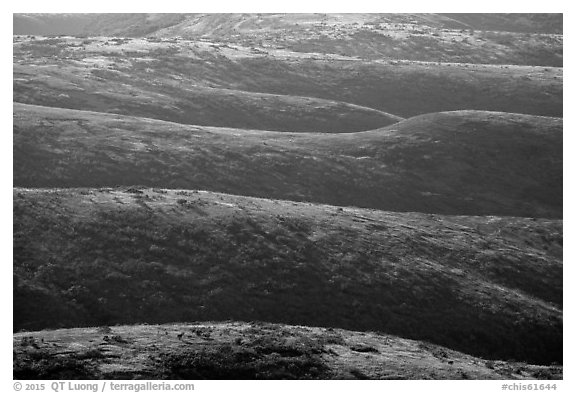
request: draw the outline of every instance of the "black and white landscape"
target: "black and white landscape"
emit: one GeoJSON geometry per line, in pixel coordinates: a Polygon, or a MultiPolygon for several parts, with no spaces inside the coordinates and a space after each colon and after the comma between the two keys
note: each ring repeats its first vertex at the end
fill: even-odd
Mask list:
{"type": "Polygon", "coordinates": [[[562,379],[563,370],[563,119],[563,31],[561,14],[14,14],[13,59],[14,379],[562,379]]]}

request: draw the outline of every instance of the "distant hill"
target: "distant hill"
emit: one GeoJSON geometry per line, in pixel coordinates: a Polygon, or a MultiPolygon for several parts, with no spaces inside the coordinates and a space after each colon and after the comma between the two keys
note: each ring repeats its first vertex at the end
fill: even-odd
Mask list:
{"type": "Polygon", "coordinates": [[[367,61],[344,56],[300,53],[286,50],[261,49],[222,43],[194,42],[172,39],[117,39],[105,38],[83,39],[66,38],[36,39],[17,37],[14,46],[14,102],[125,114],[191,124],[289,131],[321,131],[325,132],[360,131],[386,126],[397,119],[393,115],[408,117],[431,112],[474,109],[552,116],[562,116],[563,72],[561,68],[443,63],[429,63],[389,60],[367,61]]]}
{"type": "MultiPolygon", "coordinates": [[[[174,54],[163,54],[172,47],[171,43],[160,44],[145,41],[143,47],[151,50],[153,58],[142,58],[123,52],[134,46],[122,41],[53,39],[49,40],[31,40],[19,48],[19,60],[14,69],[14,100],[26,103],[125,114],[189,124],[300,132],[313,130],[319,132],[345,132],[362,131],[382,127],[396,122],[402,118],[374,109],[327,99],[237,90],[226,84],[196,83],[197,78],[212,79],[205,70],[193,70],[187,58],[177,56],[170,60],[174,54]],[[85,53],[81,48],[98,46],[97,53],[85,53]],[[166,70],[175,63],[181,68],[177,70],[166,70]],[[108,49],[108,43],[122,48],[108,49]],[[67,51],[72,51],[78,56],[70,57],[67,51]]],[[[213,55],[205,52],[205,60],[213,64],[215,59],[213,55]]],[[[203,63],[201,67],[211,66],[203,63]]],[[[214,78],[221,76],[216,72],[214,78]]]]}
{"type": "Polygon", "coordinates": [[[14,284],[15,330],[130,323],[211,320],[259,320],[313,326],[379,331],[434,343],[485,358],[519,360],[541,364],[562,360],[562,221],[525,218],[467,217],[387,212],[244,197],[195,191],[132,188],[116,189],[15,189],[14,194],[14,284]]]}
{"type": "Polygon", "coordinates": [[[562,14],[509,14],[487,13],[404,14],[400,13],[386,14],[355,13],[351,14],[146,14],[140,13],[88,14],[84,13],[52,14],[43,14],[13,14],[14,34],[58,35],[67,34],[86,34],[100,36],[140,36],[179,26],[187,26],[189,31],[197,33],[220,32],[231,32],[233,28],[238,32],[266,30],[293,29],[301,25],[303,30],[319,25],[364,24],[376,23],[409,24],[446,29],[468,29],[549,34],[563,34],[563,21],[562,14]],[[214,22],[217,17],[219,23],[207,23],[214,22]]]}
{"type": "Polygon", "coordinates": [[[188,17],[180,23],[157,31],[151,35],[162,37],[182,37],[192,39],[205,38],[226,42],[232,42],[260,46],[282,47],[301,52],[335,53],[367,59],[398,59],[490,64],[505,64],[555,66],[562,66],[562,14],[492,14],[464,15],[460,18],[431,14],[201,14],[188,17]],[[559,31],[559,35],[537,34],[551,31],[559,31]]]}
{"type": "Polygon", "coordinates": [[[75,35],[82,34],[85,30],[86,26],[94,19],[95,15],[91,14],[58,13],[54,14],[49,13],[37,14],[21,14],[15,13],[13,16],[13,35],[39,35],[43,36],[62,35],[75,35]]]}
{"type": "Polygon", "coordinates": [[[494,379],[562,379],[562,366],[536,366],[514,361],[487,361],[435,345],[372,332],[356,332],[343,330],[253,322],[249,323],[235,322],[196,322],[164,325],[120,326],[17,333],[14,336],[14,379],[186,379],[190,380],[207,379],[494,379]]]}
{"type": "Polygon", "coordinates": [[[61,35],[84,36],[112,36],[120,34],[122,36],[142,36],[181,22],[186,19],[186,14],[175,14],[111,13],[107,14],[103,13],[17,13],[13,15],[13,35],[30,35],[53,36],[61,35]]]}
{"type": "Polygon", "coordinates": [[[347,134],[287,133],[183,125],[140,118],[18,104],[14,104],[14,185],[24,187],[95,187],[140,184],[155,187],[201,189],[253,196],[366,207],[397,211],[417,211],[446,214],[499,215],[562,218],[562,119],[502,113],[469,111],[431,114],[408,119],[383,129],[347,134]]]}
{"type": "Polygon", "coordinates": [[[509,14],[483,13],[446,13],[440,15],[448,17],[453,20],[460,22],[466,27],[471,29],[528,33],[563,34],[563,14],[554,14],[538,13],[534,14],[518,13],[509,14]]]}
{"type": "Polygon", "coordinates": [[[562,14],[357,14],[14,14],[14,34],[58,35],[136,37],[152,36],[173,38],[178,37],[194,40],[206,38],[218,41],[261,47],[287,48],[296,51],[342,54],[368,59],[379,59],[383,58],[472,63],[562,66],[562,14]]]}

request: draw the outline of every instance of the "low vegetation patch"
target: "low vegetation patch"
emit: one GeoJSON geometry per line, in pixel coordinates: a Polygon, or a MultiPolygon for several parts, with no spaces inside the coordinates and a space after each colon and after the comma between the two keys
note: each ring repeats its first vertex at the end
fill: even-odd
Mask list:
{"type": "MultiPolygon", "coordinates": [[[[75,326],[108,326],[120,323],[157,323],[202,320],[256,320],[385,332],[427,341],[491,359],[515,359],[544,364],[562,360],[562,222],[557,220],[508,218],[457,217],[409,213],[387,213],[372,210],[259,199],[204,192],[156,191],[140,187],[138,191],[118,189],[66,190],[14,190],[14,305],[21,311],[13,318],[15,331],[75,326]]],[[[272,341],[261,350],[290,354],[294,347],[272,341]]],[[[129,337],[112,333],[103,333],[109,344],[130,345],[129,337]]],[[[198,328],[181,336],[214,339],[213,331],[198,328]]],[[[342,338],[337,333],[326,335],[322,345],[341,344],[342,338]]],[[[361,351],[370,351],[369,347],[357,347],[361,351]]]]}

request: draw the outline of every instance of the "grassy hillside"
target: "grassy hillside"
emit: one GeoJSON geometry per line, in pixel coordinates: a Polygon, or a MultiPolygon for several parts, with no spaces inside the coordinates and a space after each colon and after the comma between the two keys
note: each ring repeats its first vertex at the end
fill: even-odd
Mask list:
{"type": "Polygon", "coordinates": [[[479,30],[500,31],[531,33],[563,34],[563,14],[547,14],[543,13],[533,14],[524,14],[520,13],[508,14],[499,14],[489,13],[491,14],[475,13],[470,14],[464,13],[448,13],[439,15],[448,17],[463,24],[463,27],[479,30]]]}
{"type": "Polygon", "coordinates": [[[14,102],[125,114],[191,124],[290,131],[314,130],[325,132],[368,130],[387,125],[397,120],[388,113],[404,117],[433,112],[466,109],[488,110],[551,116],[562,116],[562,69],[549,67],[502,66],[385,60],[369,61],[346,56],[302,53],[287,50],[177,39],[54,38],[50,39],[15,37],[14,50],[14,102]]]}
{"type": "Polygon", "coordinates": [[[264,323],[213,322],[161,325],[120,326],[19,333],[14,335],[14,379],[74,379],[79,378],[102,379],[368,379],[562,379],[562,366],[535,366],[517,362],[487,361],[431,344],[375,333],[362,333],[331,328],[327,329],[264,323]]]}
{"type": "Polygon", "coordinates": [[[262,47],[286,48],[296,51],[340,54],[368,59],[379,59],[383,58],[490,64],[504,64],[554,66],[563,66],[562,14],[472,14],[450,15],[428,14],[148,14],[67,14],[60,15],[31,14],[14,14],[14,34],[35,34],[44,35],[65,34],[91,36],[141,37],[148,36],[173,38],[178,37],[195,40],[202,38],[223,42],[262,47]]]}
{"type": "MultiPolygon", "coordinates": [[[[185,59],[181,58],[182,69],[177,72],[166,71],[151,63],[171,64],[162,58],[162,49],[170,50],[169,44],[152,44],[154,58],[131,59],[132,55],[124,53],[120,56],[104,52],[106,48],[90,55],[68,56],[61,54],[50,56],[41,49],[46,48],[50,51],[83,50],[82,40],[73,41],[55,40],[57,44],[30,42],[25,52],[20,52],[21,60],[14,68],[14,101],[59,107],[117,113],[190,124],[300,132],[314,130],[321,132],[347,132],[368,130],[392,124],[402,118],[376,110],[336,101],[314,98],[252,92],[196,84],[188,80],[191,72],[185,69],[185,59]],[[29,53],[34,59],[25,58],[29,53]]],[[[114,45],[115,41],[102,41],[114,45]]]]}
{"type": "Polygon", "coordinates": [[[211,320],[255,320],[362,330],[374,330],[427,341],[478,356],[495,359],[513,359],[542,364],[562,361],[562,221],[545,219],[447,216],[386,212],[216,194],[207,192],[131,188],[127,189],[14,189],[14,288],[14,330],[127,323],[211,320]]]}
{"type": "MultiPolygon", "coordinates": [[[[393,58],[398,59],[489,64],[504,64],[554,66],[562,66],[563,51],[561,34],[516,33],[507,28],[502,31],[495,26],[524,26],[532,20],[538,20],[536,15],[499,14],[492,16],[485,14],[476,18],[462,17],[470,23],[459,23],[454,19],[431,14],[259,14],[203,14],[189,17],[177,24],[157,31],[151,34],[162,37],[182,37],[193,39],[204,37],[220,41],[262,46],[281,47],[300,52],[332,53],[369,59],[393,58]],[[480,27],[476,32],[472,26],[480,27]]],[[[542,24],[545,30],[549,27],[562,30],[562,15],[543,15],[542,24]]]]}
{"type": "Polygon", "coordinates": [[[188,14],[155,14],[133,13],[18,13],[13,15],[13,34],[53,36],[63,35],[84,36],[142,36],[179,23],[187,19],[188,14]]]}
{"type": "Polygon", "coordinates": [[[93,14],[53,14],[49,13],[37,14],[21,14],[15,13],[13,16],[13,34],[36,35],[41,35],[46,36],[67,34],[72,35],[81,34],[86,26],[90,23],[94,16],[93,14]]]}
{"type": "Polygon", "coordinates": [[[432,114],[409,119],[383,129],[347,134],[285,133],[192,126],[124,116],[14,104],[14,185],[28,187],[93,187],[140,184],[155,187],[202,189],[245,195],[368,207],[396,211],[417,211],[446,214],[527,216],[562,218],[562,119],[500,113],[467,111],[432,114]]]}

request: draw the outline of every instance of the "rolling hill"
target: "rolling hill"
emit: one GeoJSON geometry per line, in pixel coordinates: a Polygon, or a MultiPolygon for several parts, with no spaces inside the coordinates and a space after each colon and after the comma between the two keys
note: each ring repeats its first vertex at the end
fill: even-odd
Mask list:
{"type": "Polygon", "coordinates": [[[431,344],[370,332],[353,332],[340,329],[282,325],[266,323],[212,322],[180,324],[125,326],[90,328],[62,329],[51,331],[16,333],[14,337],[15,364],[14,379],[187,379],[191,380],[206,379],[562,379],[562,366],[535,366],[520,362],[487,361],[431,344]]]}
{"type": "Polygon", "coordinates": [[[519,32],[526,33],[534,33],[563,34],[563,14],[547,14],[543,13],[533,14],[524,14],[520,13],[508,14],[499,14],[491,13],[487,14],[477,13],[448,13],[439,15],[448,17],[461,23],[467,28],[479,30],[519,32]]]}
{"type": "Polygon", "coordinates": [[[208,38],[215,41],[262,47],[285,48],[296,51],[341,54],[368,59],[390,58],[394,59],[492,64],[532,65],[561,67],[563,61],[562,14],[500,14],[496,15],[480,14],[445,15],[435,14],[355,14],[90,14],[67,14],[61,15],[39,14],[14,14],[14,34],[34,34],[45,35],[64,34],[90,36],[142,37],[148,36],[191,39],[208,38]]]}
{"type": "Polygon", "coordinates": [[[275,132],[192,126],[141,118],[18,104],[14,104],[14,185],[25,187],[96,187],[139,184],[154,187],[202,189],[242,195],[374,208],[395,211],[417,211],[446,214],[526,216],[562,218],[562,119],[490,112],[464,111],[424,115],[406,120],[385,128],[357,133],[328,134],[275,132]]]}
{"type": "Polygon", "coordinates": [[[562,361],[562,221],[549,219],[445,216],[416,213],[399,213],[236,196],[199,191],[130,188],[122,189],[14,189],[14,287],[14,330],[119,324],[214,320],[265,321],[302,325],[378,331],[438,344],[466,353],[492,359],[514,359],[540,364],[562,361]]]}
{"type": "Polygon", "coordinates": [[[188,41],[179,39],[79,38],[39,38],[15,37],[14,52],[14,102],[133,115],[189,124],[290,131],[361,131],[385,126],[397,120],[394,116],[409,117],[432,112],[475,109],[550,116],[562,116],[563,72],[561,68],[502,65],[488,65],[381,60],[370,61],[340,55],[300,53],[282,49],[260,48],[205,41],[188,41]]]}
{"type": "MultiPolygon", "coordinates": [[[[562,34],[536,34],[499,31],[494,26],[509,25],[525,26],[530,22],[525,16],[500,15],[500,23],[495,23],[494,18],[487,18],[483,21],[468,16],[468,27],[463,24],[455,28],[445,28],[456,20],[433,14],[204,14],[190,17],[175,25],[158,30],[150,35],[161,37],[181,37],[192,39],[204,37],[222,42],[239,43],[245,45],[268,46],[310,53],[331,53],[370,59],[396,59],[487,64],[503,64],[553,66],[562,66],[562,34]],[[490,29],[474,31],[470,24],[477,26],[488,25],[490,29]],[[493,21],[491,27],[486,21],[493,21]]],[[[542,26],[558,26],[558,19],[562,20],[561,14],[543,16],[542,26]]]]}
{"type": "Polygon", "coordinates": [[[562,14],[523,14],[519,13],[507,14],[458,13],[432,14],[420,13],[408,14],[404,13],[386,14],[362,13],[342,14],[157,14],[133,13],[129,14],[75,13],[37,14],[13,14],[14,34],[27,35],[61,35],[66,34],[77,35],[82,34],[96,36],[120,35],[129,37],[140,36],[179,26],[186,27],[189,33],[231,32],[235,28],[237,32],[297,28],[300,23],[310,28],[317,25],[355,23],[369,24],[374,22],[404,24],[418,24],[432,28],[447,29],[467,29],[491,31],[532,33],[537,34],[562,34],[563,30],[562,14]],[[218,19],[220,23],[211,25],[206,22],[218,19]]]}
{"type": "Polygon", "coordinates": [[[13,14],[13,34],[38,35],[46,36],[57,35],[63,35],[67,34],[72,35],[81,34],[93,18],[92,14],[60,14],[38,13],[36,14],[13,14]]]}
{"type": "Polygon", "coordinates": [[[563,14],[271,14],[13,14],[13,379],[561,379],[563,374],[563,14]]]}

